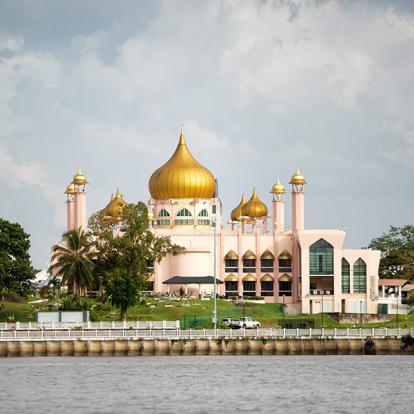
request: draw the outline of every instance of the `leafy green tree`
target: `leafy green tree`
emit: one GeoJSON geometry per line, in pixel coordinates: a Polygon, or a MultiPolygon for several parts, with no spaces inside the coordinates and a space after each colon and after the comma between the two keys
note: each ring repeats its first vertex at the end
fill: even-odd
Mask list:
{"type": "Polygon", "coordinates": [[[372,240],[368,247],[381,251],[381,257],[379,274],[381,278],[395,278],[414,279],[414,225],[407,225],[400,227],[394,226],[390,226],[390,230],[379,237],[372,240]]]}
{"type": "Polygon", "coordinates": [[[63,234],[62,238],[62,242],[53,247],[52,264],[49,269],[49,273],[62,276],[62,283],[73,289],[73,291],[77,291],[79,300],[85,288],[91,288],[93,281],[93,277],[92,272],[94,267],[93,258],[92,245],[89,240],[89,235],[81,229],[74,229],[63,234]]]}
{"type": "Polygon", "coordinates": [[[139,291],[145,289],[149,263],[158,262],[168,254],[178,255],[183,251],[181,247],[172,243],[170,237],[156,236],[149,226],[148,215],[148,209],[144,203],[140,202],[136,204],[128,204],[123,210],[122,219],[105,218],[100,212],[95,213],[89,220],[89,225],[96,255],[95,279],[102,284],[106,293],[111,299],[113,305],[119,307],[121,311],[121,319],[126,319],[127,309],[135,304],[139,296],[139,291]]]}
{"type": "Polygon", "coordinates": [[[35,276],[36,270],[32,267],[29,253],[30,243],[29,235],[24,230],[21,225],[0,219],[0,296],[2,297],[8,293],[18,293],[22,295],[28,294],[31,289],[31,281],[35,276]]]}

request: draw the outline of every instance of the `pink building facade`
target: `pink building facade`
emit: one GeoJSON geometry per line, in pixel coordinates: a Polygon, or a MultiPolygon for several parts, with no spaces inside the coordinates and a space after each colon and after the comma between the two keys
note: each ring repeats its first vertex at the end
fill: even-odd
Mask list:
{"type": "MultiPolygon", "coordinates": [[[[154,264],[153,273],[149,278],[154,292],[177,292],[183,289],[188,293],[196,295],[212,294],[213,284],[195,284],[175,285],[163,283],[176,276],[185,277],[187,281],[196,278],[215,275],[222,283],[218,285],[218,295],[225,297],[241,296],[245,297],[260,296],[270,303],[285,303],[303,313],[337,312],[350,313],[377,313],[378,303],[378,273],[380,252],[367,249],[344,249],[345,230],[305,229],[305,191],[306,182],[299,170],[292,176],[291,185],[292,209],[290,213],[292,226],[285,226],[285,188],[279,181],[272,187],[271,214],[268,215],[267,206],[258,197],[255,191],[249,201],[243,203],[244,197],[228,221],[222,214],[222,205],[217,193],[217,186],[213,175],[193,158],[181,133],[178,147],[170,160],[152,174],[149,185],[151,195],[148,205],[152,231],[159,236],[170,236],[173,242],[185,248],[185,252],[177,256],[168,256],[159,263],[154,264]]],[[[75,185],[75,192],[68,194],[67,206],[68,216],[68,228],[86,226],[85,197],[85,185],[75,185]]]]}

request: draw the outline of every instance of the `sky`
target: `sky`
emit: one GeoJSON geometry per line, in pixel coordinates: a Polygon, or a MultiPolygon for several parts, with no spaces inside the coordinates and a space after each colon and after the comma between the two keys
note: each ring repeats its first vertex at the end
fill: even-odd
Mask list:
{"type": "MultiPolygon", "coordinates": [[[[87,189],[88,215],[105,206],[118,186],[128,202],[147,201],[149,176],[171,156],[177,144],[182,123],[187,143],[195,158],[212,171],[219,183],[219,191],[227,217],[245,192],[249,198],[255,185],[260,198],[271,207],[270,189],[278,177],[286,186],[298,166],[306,177],[305,220],[306,228],[347,228],[346,248],[361,248],[392,225],[413,224],[414,190],[414,1],[404,1],[303,1],[184,1],[0,0],[0,217],[22,224],[31,237],[33,264],[39,269],[47,267],[51,246],[59,240],[66,227],[65,188],[79,167],[85,172],[90,183],[87,189]]],[[[290,223],[290,193],[286,194],[286,222],[290,223]]]]}

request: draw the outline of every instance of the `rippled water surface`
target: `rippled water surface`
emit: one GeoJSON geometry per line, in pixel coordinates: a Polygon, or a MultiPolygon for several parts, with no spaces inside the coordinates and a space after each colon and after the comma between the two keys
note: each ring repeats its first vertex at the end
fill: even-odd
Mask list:
{"type": "Polygon", "coordinates": [[[364,413],[403,413],[414,412],[414,358],[407,356],[265,356],[211,357],[115,357],[109,358],[77,357],[14,358],[0,359],[0,413],[150,413],[244,413],[364,413]]]}

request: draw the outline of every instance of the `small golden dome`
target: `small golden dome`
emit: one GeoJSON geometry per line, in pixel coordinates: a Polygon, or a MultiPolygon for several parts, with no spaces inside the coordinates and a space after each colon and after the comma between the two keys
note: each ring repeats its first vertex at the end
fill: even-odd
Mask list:
{"type": "Polygon", "coordinates": [[[173,199],[196,198],[209,199],[214,197],[215,193],[215,179],[211,172],[196,161],[188,149],[184,139],[183,131],[181,130],[178,146],[170,159],[162,166],[153,173],[149,181],[149,188],[152,198],[157,199],[173,199]]]}
{"type": "Polygon", "coordinates": [[[264,217],[268,215],[268,211],[267,207],[258,197],[256,193],[256,189],[254,187],[253,192],[253,193],[251,197],[247,203],[242,207],[242,215],[244,216],[248,216],[254,218],[264,217]]]}
{"type": "Polygon", "coordinates": [[[65,193],[66,194],[73,194],[75,191],[75,186],[73,182],[71,182],[67,187],[65,193]]]}
{"type": "Polygon", "coordinates": [[[241,216],[243,215],[242,213],[242,209],[246,202],[245,194],[243,192],[241,200],[237,207],[231,212],[231,220],[234,221],[239,221],[241,216]]]}
{"type": "Polygon", "coordinates": [[[291,179],[290,184],[297,185],[301,185],[306,184],[305,178],[304,177],[300,171],[298,167],[297,170],[295,174],[293,175],[291,179]]]}
{"type": "Polygon", "coordinates": [[[101,214],[105,217],[119,218],[122,217],[124,208],[127,204],[123,198],[121,192],[120,194],[119,189],[117,189],[117,192],[115,196],[111,195],[111,199],[107,206],[101,211],[101,214]]]}
{"type": "Polygon", "coordinates": [[[73,183],[76,185],[83,185],[88,184],[86,177],[82,172],[83,171],[79,170],[78,171],[74,177],[73,178],[73,183]]]}
{"type": "Polygon", "coordinates": [[[276,183],[273,186],[271,192],[273,194],[284,194],[286,192],[284,187],[281,183],[279,179],[280,178],[278,178],[276,183]]]}

